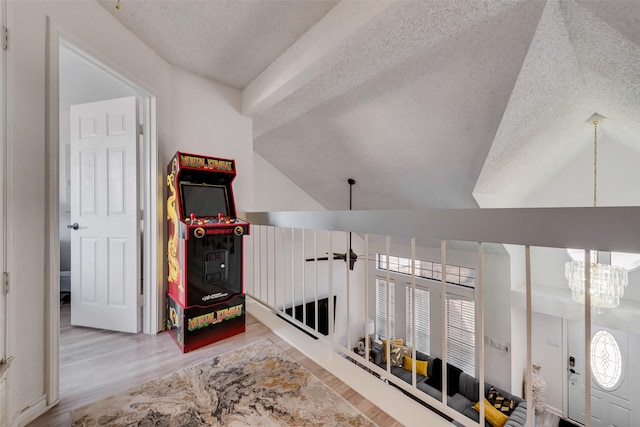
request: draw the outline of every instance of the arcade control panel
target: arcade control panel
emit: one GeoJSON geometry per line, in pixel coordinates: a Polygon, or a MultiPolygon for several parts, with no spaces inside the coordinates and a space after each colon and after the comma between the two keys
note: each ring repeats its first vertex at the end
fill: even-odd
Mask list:
{"type": "Polygon", "coordinates": [[[236,218],[224,217],[221,213],[216,217],[196,217],[194,213],[191,213],[189,217],[185,219],[185,223],[190,226],[203,225],[232,225],[237,223],[240,224],[248,224],[244,221],[236,218]]]}
{"type": "Polygon", "coordinates": [[[230,235],[241,236],[249,234],[249,223],[243,220],[237,218],[225,217],[221,215],[214,217],[196,217],[193,213],[189,217],[179,222],[180,226],[180,237],[184,238],[191,235],[199,239],[207,235],[230,235]]]}

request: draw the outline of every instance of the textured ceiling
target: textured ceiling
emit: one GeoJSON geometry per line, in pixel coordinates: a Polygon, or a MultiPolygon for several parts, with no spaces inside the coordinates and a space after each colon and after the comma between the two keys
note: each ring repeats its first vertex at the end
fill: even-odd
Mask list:
{"type": "Polygon", "coordinates": [[[354,209],[494,206],[517,205],[592,143],[586,120],[595,110],[607,117],[602,135],[635,150],[640,150],[640,1],[586,1],[464,0],[360,2],[272,1],[174,2],[121,0],[121,10],[115,11],[112,0],[100,3],[169,62],[243,90],[243,113],[254,119],[254,149],[328,209],[348,208],[348,177],[355,177],[354,209]]]}
{"type": "Polygon", "coordinates": [[[224,0],[206,1],[182,0],[178,1],[154,0],[121,0],[120,9],[115,9],[115,0],[98,0],[102,5],[125,26],[167,61],[177,66],[236,88],[243,88],[335,5],[337,1],[256,1],[224,0]]]}
{"type": "Polygon", "coordinates": [[[503,197],[529,194],[550,176],[572,160],[577,153],[592,144],[592,130],[584,121],[596,111],[607,117],[600,132],[619,143],[640,151],[640,38],[640,2],[548,2],[498,130],[490,152],[476,186],[476,195],[499,194],[503,197]],[[599,16],[624,30],[625,35],[599,16]],[[629,22],[635,22],[633,29],[629,22]]]}

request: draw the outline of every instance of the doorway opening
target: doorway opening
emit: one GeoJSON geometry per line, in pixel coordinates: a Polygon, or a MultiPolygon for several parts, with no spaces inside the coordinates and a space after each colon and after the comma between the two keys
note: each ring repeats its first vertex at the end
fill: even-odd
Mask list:
{"type": "Polygon", "coordinates": [[[141,250],[144,224],[139,215],[144,202],[145,189],[138,177],[145,168],[142,136],[139,131],[144,124],[144,106],[145,94],[110,73],[67,43],[61,42],[59,50],[59,142],[60,286],[61,304],[71,304],[71,325],[137,333],[141,331],[142,307],[138,305],[143,295],[141,250]]]}
{"type": "Polygon", "coordinates": [[[162,197],[162,188],[157,184],[158,168],[158,145],[156,131],[156,97],[141,85],[129,79],[122,73],[117,71],[91,49],[50,21],[48,29],[47,148],[47,208],[48,220],[45,246],[46,254],[46,309],[47,329],[46,360],[47,372],[46,385],[47,405],[51,406],[58,401],[60,388],[59,367],[59,356],[60,306],[68,302],[70,289],[69,282],[74,273],[71,268],[70,233],[74,230],[66,228],[70,223],[71,180],[70,113],[71,105],[84,104],[110,99],[129,97],[135,101],[140,127],[135,129],[137,144],[134,149],[137,160],[133,164],[138,176],[137,194],[134,199],[139,204],[134,217],[140,233],[135,233],[140,256],[134,264],[140,273],[136,285],[138,297],[135,302],[140,317],[137,323],[142,326],[140,332],[154,334],[162,330],[163,290],[160,244],[163,238],[162,225],[157,207],[162,197]]]}

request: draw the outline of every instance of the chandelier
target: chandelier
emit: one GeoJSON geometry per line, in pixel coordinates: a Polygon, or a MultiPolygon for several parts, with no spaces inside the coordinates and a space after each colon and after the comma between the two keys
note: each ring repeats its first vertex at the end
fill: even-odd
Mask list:
{"type": "MultiPolygon", "coordinates": [[[[597,257],[592,257],[590,268],[590,291],[591,305],[601,314],[604,308],[614,308],[619,306],[624,290],[628,283],[628,270],[625,268],[597,262],[597,257]]],[[[565,263],[565,275],[574,301],[584,304],[585,300],[585,265],[584,261],[573,260],[565,263]]],[[[595,112],[586,122],[594,126],[594,188],[593,193],[594,207],[596,207],[597,195],[597,128],[604,118],[595,112]]]]}

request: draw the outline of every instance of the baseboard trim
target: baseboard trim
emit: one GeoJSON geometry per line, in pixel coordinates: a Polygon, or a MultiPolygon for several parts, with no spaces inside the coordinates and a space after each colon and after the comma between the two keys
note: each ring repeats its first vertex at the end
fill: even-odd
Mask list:
{"type": "Polygon", "coordinates": [[[27,425],[46,412],[51,407],[47,403],[46,395],[42,395],[26,407],[19,413],[11,424],[11,427],[23,427],[27,425]]]}
{"type": "Polygon", "coordinates": [[[546,405],[545,410],[561,418],[565,417],[564,416],[563,411],[554,407],[550,406],[551,405],[546,405]]]}

